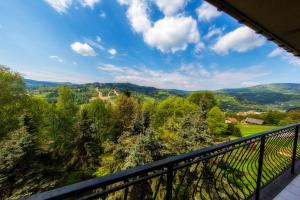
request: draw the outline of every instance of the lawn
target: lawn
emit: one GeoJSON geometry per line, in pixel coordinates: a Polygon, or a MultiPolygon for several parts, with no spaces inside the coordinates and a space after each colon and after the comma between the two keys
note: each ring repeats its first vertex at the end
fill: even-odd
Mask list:
{"type": "Polygon", "coordinates": [[[258,133],[266,131],[277,128],[277,126],[261,125],[253,125],[247,124],[249,125],[238,125],[239,129],[240,128],[242,135],[243,136],[245,136],[258,133]]]}

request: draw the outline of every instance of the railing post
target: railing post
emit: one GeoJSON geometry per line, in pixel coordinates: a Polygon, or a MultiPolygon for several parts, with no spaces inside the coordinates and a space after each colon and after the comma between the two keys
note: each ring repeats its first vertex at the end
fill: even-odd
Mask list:
{"type": "Polygon", "coordinates": [[[166,191],[167,189],[166,194],[166,200],[171,200],[172,198],[173,182],[174,175],[173,174],[173,165],[169,165],[167,168],[167,184],[166,191]]]}
{"type": "MultiPolygon", "coordinates": [[[[127,200],[128,194],[128,187],[126,187],[124,193],[124,200],[127,200]]],[[[125,184],[129,182],[128,179],[125,179],[124,181],[124,185],[125,184]]]]}
{"type": "Polygon", "coordinates": [[[295,165],[297,150],[297,144],[299,129],[299,125],[297,125],[295,131],[294,141],[293,146],[293,151],[292,160],[291,173],[294,174],[295,174],[295,165]]]}
{"type": "Polygon", "coordinates": [[[259,162],[258,160],[258,172],[256,186],[256,192],[255,199],[258,200],[259,200],[260,196],[259,198],[260,193],[261,181],[263,166],[264,153],[265,145],[265,136],[266,135],[262,136],[260,143],[259,162]]]}

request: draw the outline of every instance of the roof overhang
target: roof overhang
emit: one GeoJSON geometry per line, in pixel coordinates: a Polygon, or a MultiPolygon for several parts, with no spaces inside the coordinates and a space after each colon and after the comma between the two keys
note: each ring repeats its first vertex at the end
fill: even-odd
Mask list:
{"type": "Polygon", "coordinates": [[[300,57],[300,0],[205,0],[214,5],[219,9],[227,13],[235,18],[241,23],[245,24],[252,28],[257,32],[265,36],[268,40],[273,41],[283,48],[297,56],[300,57]]]}

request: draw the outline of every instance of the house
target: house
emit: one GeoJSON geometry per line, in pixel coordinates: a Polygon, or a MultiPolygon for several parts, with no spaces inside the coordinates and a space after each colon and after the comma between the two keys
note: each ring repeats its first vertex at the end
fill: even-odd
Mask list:
{"type": "Polygon", "coordinates": [[[251,124],[261,125],[265,122],[263,120],[252,118],[247,117],[245,120],[246,123],[251,124]]]}
{"type": "Polygon", "coordinates": [[[232,123],[236,123],[237,121],[237,119],[235,118],[227,118],[225,121],[225,123],[229,124],[232,123]]]}

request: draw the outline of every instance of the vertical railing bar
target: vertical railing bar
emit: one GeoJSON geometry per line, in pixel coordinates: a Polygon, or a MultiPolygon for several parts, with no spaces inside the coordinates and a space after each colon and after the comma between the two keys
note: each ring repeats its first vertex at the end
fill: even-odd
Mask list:
{"type": "Polygon", "coordinates": [[[167,168],[167,184],[166,191],[167,189],[166,194],[166,200],[171,200],[172,198],[173,182],[174,177],[173,172],[173,165],[169,165],[167,168]]]}
{"type": "Polygon", "coordinates": [[[266,135],[262,136],[260,144],[260,151],[258,165],[259,163],[258,167],[258,171],[256,187],[256,192],[255,199],[258,200],[259,200],[260,190],[261,185],[261,181],[263,166],[264,153],[265,145],[265,136],[266,135]]]}
{"type": "Polygon", "coordinates": [[[295,174],[295,165],[297,150],[297,145],[299,130],[299,125],[297,125],[295,129],[295,134],[293,148],[292,162],[291,171],[292,174],[295,174]]]}
{"type": "MultiPolygon", "coordinates": [[[[128,188],[129,186],[125,188],[124,196],[124,200],[127,200],[128,194],[128,188]]],[[[124,182],[125,184],[129,182],[128,179],[125,179],[124,182]]]]}

